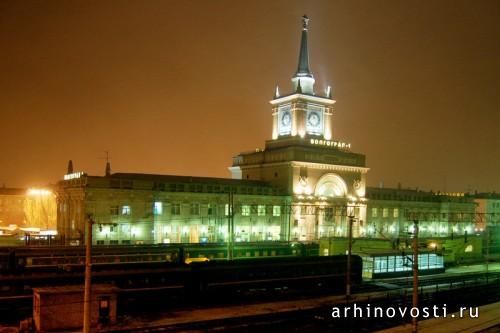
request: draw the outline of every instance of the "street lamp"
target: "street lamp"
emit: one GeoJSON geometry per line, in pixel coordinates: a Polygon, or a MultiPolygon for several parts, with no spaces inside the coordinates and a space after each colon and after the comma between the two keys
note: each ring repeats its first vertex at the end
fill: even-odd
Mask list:
{"type": "Polygon", "coordinates": [[[348,228],[348,242],[347,261],[346,284],[346,301],[349,301],[351,294],[351,277],[352,255],[352,233],[353,223],[355,219],[355,210],[356,198],[351,198],[351,202],[347,205],[348,228]]]}

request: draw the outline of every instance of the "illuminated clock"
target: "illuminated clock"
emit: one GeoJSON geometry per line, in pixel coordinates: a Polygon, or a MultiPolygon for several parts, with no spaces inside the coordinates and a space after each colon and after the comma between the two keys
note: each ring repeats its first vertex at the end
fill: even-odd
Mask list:
{"type": "Polygon", "coordinates": [[[311,112],[308,117],[308,124],[312,127],[317,127],[320,123],[320,116],[315,112],[311,112]]]}
{"type": "Polygon", "coordinates": [[[281,120],[283,127],[287,127],[290,126],[291,122],[291,117],[290,112],[286,111],[288,112],[283,112],[281,119],[281,120]]]}
{"type": "Polygon", "coordinates": [[[290,105],[280,106],[278,113],[278,134],[281,135],[289,135],[291,134],[292,126],[292,116],[291,109],[290,105]]]}
{"type": "Polygon", "coordinates": [[[319,135],[323,133],[323,124],[322,113],[318,111],[314,110],[310,110],[307,114],[306,123],[306,128],[308,133],[310,134],[319,135]]]}

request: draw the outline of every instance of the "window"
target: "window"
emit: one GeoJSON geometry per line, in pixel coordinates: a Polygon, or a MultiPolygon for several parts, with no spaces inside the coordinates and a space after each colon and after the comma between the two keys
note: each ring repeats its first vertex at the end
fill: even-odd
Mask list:
{"type": "Polygon", "coordinates": [[[273,208],[273,216],[275,216],[276,217],[281,215],[281,206],[278,205],[274,205],[273,208]]]}
{"type": "Polygon", "coordinates": [[[229,204],[225,204],[225,216],[229,216],[229,204]]]}
{"type": "Polygon", "coordinates": [[[371,213],[372,217],[377,217],[378,213],[378,209],[376,208],[372,208],[372,212],[371,213]]]}
{"type": "Polygon", "coordinates": [[[162,202],[154,202],[153,211],[154,215],[162,215],[163,211],[163,206],[162,202]]]}
{"type": "Polygon", "coordinates": [[[214,204],[208,204],[208,215],[211,216],[216,215],[217,213],[216,205],[214,204]]]}
{"type": "Polygon", "coordinates": [[[130,206],[126,205],[124,206],[122,206],[121,211],[121,215],[129,215],[131,214],[131,210],[130,206]]]}
{"type": "Polygon", "coordinates": [[[171,214],[174,215],[180,215],[180,204],[178,203],[173,203],[171,207],[171,214]]]}
{"type": "Polygon", "coordinates": [[[335,212],[333,207],[326,207],[325,210],[325,220],[328,221],[332,221],[335,212]]]}
{"type": "Polygon", "coordinates": [[[388,211],[389,213],[389,209],[387,208],[383,208],[382,212],[382,216],[385,218],[387,218],[389,214],[388,211]]]}
{"type": "Polygon", "coordinates": [[[111,206],[110,209],[110,215],[115,216],[119,215],[119,206],[111,206]]]}
{"type": "Polygon", "coordinates": [[[193,215],[200,215],[200,207],[198,203],[192,203],[190,207],[190,214],[193,215]]]}
{"type": "Polygon", "coordinates": [[[242,205],[242,210],[241,215],[244,216],[250,216],[250,205],[242,205]]]}
{"type": "Polygon", "coordinates": [[[258,205],[257,210],[258,216],[265,216],[266,214],[266,206],[264,205],[258,205]]]}
{"type": "Polygon", "coordinates": [[[394,208],[393,211],[393,216],[394,218],[398,218],[399,216],[399,210],[398,208],[394,208]]]}

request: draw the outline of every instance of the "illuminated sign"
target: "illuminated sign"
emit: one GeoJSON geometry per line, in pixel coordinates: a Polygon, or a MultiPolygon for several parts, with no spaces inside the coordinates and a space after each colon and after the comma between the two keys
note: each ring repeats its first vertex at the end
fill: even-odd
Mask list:
{"type": "Polygon", "coordinates": [[[337,141],[326,140],[320,139],[310,139],[310,144],[315,145],[317,145],[329,147],[343,149],[349,149],[351,148],[351,144],[337,141]]]}
{"type": "Polygon", "coordinates": [[[83,172],[75,172],[77,173],[73,173],[64,175],[64,180],[67,180],[76,179],[80,178],[86,174],[83,172]]]}

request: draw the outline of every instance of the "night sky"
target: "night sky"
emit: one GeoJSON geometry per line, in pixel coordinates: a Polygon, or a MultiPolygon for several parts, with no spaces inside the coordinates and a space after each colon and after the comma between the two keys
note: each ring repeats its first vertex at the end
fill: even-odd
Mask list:
{"type": "Polygon", "coordinates": [[[110,151],[112,171],[227,177],[232,156],[264,145],[271,136],[271,109],[269,103],[277,83],[284,94],[291,90],[290,78],[296,70],[300,38],[301,16],[306,13],[310,18],[309,42],[312,71],[316,79],[316,93],[322,93],[327,83],[331,84],[336,102],[333,124],[335,139],[350,142],[354,152],[366,153],[369,185],[395,186],[400,181],[404,187],[453,191],[500,191],[500,1],[101,1],[4,1],[0,1],[0,183],[9,187],[42,185],[62,179],[69,158],[74,161],[75,170],[100,175],[104,174],[104,151],[110,151]]]}

